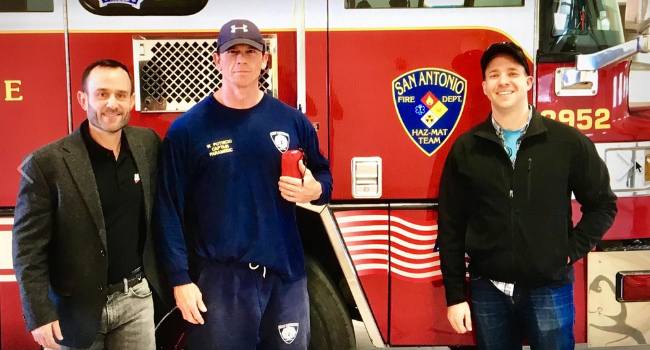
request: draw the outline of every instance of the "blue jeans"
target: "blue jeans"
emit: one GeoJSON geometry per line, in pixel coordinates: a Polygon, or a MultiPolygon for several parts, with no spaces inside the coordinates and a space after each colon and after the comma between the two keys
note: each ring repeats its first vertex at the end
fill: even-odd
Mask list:
{"type": "MultiPolygon", "coordinates": [[[[100,327],[94,343],[88,350],[101,350],[105,349],[112,350],[155,350],[154,311],[152,293],[145,277],[141,282],[128,289],[128,293],[118,292],[109,295],[102,313],[100,327]]],[[[61,350],[76,350],[69,347],[61,346],[61,350]]]]}
{"type": "Polygon", "coordinates": [[[485,278],[471,278],[470,283],[470,292],[472,321],[476,332],[478,347],[482,350],[521,350],[525,334],[532,350],[573,350],[575,346],[574,330],[575,316],[575,309],[573,299],[573,284],[557,287],[525,288],[516,285],[512,298],[505,294],[494,286],[490,280],[485,278]]]}

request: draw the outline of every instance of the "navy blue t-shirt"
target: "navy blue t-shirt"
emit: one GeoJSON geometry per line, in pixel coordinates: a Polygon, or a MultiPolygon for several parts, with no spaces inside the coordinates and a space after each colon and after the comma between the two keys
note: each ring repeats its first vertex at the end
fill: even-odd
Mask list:
{"type": "Polygon", "coordinates": [[[291,281],[301,279],[305,274],[304,254],[296,222],[296,205],[281,198],[278,184],[281,173],[281,156],[287,150],[304,148],[308,167],[322,186],[322,195],[314,204],[324,204],[330,200],[332,188],[332,179],[328,160],[320,153],[317,134],[309,121],[301,112],[266,94],[258,104],[248,109],[235,109],[224,106],[210,95],[176,120],[169,129],[162,146],[156,197],[155,213],[158,226],[160,252],[172,286],[190,283],[187,248],[202,261],[237,262],[262,265],[278,273],[283,279],[291,281]]]}

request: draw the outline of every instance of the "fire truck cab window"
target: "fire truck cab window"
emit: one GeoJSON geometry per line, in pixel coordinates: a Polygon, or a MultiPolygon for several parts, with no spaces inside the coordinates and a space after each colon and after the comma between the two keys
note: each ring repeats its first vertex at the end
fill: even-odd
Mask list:
{"type": "Polygon", "coordinates": [[[497,7],[520,6],[524,6],[524,0],[344,0],[345,8],[348,9],[355,9],[374,8],[378,9],[395,8],[435,8],[458,7],[497,7]]]}
{"type": "Polygon", "coordinates": [[[0,0],[0,12],[54,12],[54,7],[53,0],[0,0]]]}
{"type": "Polygon", "coordinates": [[[90,12],[98,15],[111,16],[146,16],[157,15],[161,16],[172,15],[174,16],[195,14],[205,7],[208,0],[153,0],[149,1],[137,0],[79,0],[82,6],[90,12]]]}
{"type": "Polygon", "coordinates": [[[568,61],[574,61],[574,54],[585,54],[597,52],[624,42],[624,34],[619,7],[616,0],[540,0],[540,62],[544,62],[544,56],[553,56],[555,61],[559,56],[566,55],[568,61]]]}

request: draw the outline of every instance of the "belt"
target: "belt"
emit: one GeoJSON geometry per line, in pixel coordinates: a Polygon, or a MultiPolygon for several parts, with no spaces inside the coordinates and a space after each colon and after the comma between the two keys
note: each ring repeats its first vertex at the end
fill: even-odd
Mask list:
{"type": "Polygon", "coordinates": [[[108,286],[108,295],[118,292],[122,292],[127,295],[129,289],[141,282],[144,277],[141,266],[129,277],[125,278],[120,282],[115,283],[108,286]]]}

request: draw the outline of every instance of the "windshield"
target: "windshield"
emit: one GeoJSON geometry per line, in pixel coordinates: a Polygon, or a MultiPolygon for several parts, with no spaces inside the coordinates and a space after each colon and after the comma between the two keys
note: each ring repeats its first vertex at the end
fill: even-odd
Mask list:
{"type": "Polygon", "coordinates": [[[620,11],[616,0],[540,0],[540,54],[568,53],[573,54],[593,53],[623,43],[624,37],[620,11]]]}

